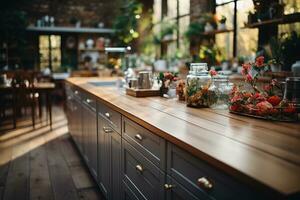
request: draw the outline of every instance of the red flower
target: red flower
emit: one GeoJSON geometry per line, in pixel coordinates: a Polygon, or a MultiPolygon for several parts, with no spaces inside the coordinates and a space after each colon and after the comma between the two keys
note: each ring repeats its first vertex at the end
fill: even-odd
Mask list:
{"type": "Polygon", "coordinates": [[[164,73],[164,78],[168,80],[173,80],[174,76],[171,74],[173,73],[167,72],[164,73]]]}
{"type": "Polygon", "coordinates": [[[276,96],[273,96],[269,97],[267,101],[270,103],[274,106],[276,106],[281,102],[281,98],[275,95],[276,96]]]}
{"type": "Polygon", "coordinates": [[[264,91],[269,92],[272,88],[272,86],[270,85],[266,85],[264,86],[263,87],[264,91]]]}
{"type": "Polygon", "coordinates": [[[231,103],[236,103],[234,102],[242,101],[242,98],[238,95],[236,95],[231,98],[231,103]]]}
{"type": "Polygon", "coordinates": [[[248,98],[252,96],[253,95],[249,92],[245,92],[244,95],[244,97],[248,98]]]}
{"type": "Polygon", "coordinates": [[[272,103],[271,105],[268,101],[263,101],[257,104],[256,105],[257,108],[259,113],[263,114],[267,114],[269,113],[271,109],[273,109],[272,103]]]}
{"type": "Polygon", "coordinates": [[[231,105],[229,109],[232,111],[237,111],[239,108],[239,106],[237,105],[231,105]]]}
{"type": "Polygon", "coordinates": [[[246,81],[250,82],[253,81],[253,78],[251,74],[247,74],[246,77],[246,81]]]}
{"type": "Polygon", "coordinates": [[[256,58],[255,66],[256,65],[258,67],[263,67],[264,65],[264,57],[262,56],[260,56],[256,58]]]}
{"type": "Polygon", "coordinates": [[[294,105],[293,104],[289,104],[288,107],[283,110],[286,114],[287,113],[291,114],[296,113],[296,109],[294,105]]]}
{"type": "Polygon", "coordinates": [[[248,74],[248,72],[249,72],[251,68],[251,64],[249,63],[244,63],[246,64],[242,64],[243,69],[242,70],[241,72],[243,76],[244,75],[248,74]]]}
{"type": "Polygon", "coordinates": [[[210,70],[209,73],[212,77],[213,76],[217,75],[217,72],[214,70],[210,70]]]}
{"type": "Polygon", "coordinates": [[[266,99],[264,96],[257,92],[257,94],[256,92],[253,96],[254,99],[261,102],[261,101],[265,101],[266,99]]]}

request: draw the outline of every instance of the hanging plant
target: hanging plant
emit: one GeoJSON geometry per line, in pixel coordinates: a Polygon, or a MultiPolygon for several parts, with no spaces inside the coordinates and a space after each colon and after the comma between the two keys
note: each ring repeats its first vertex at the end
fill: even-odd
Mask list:
{"type": "Polygon", "coordinates": [[[153,36],[153,42],[156,44],[160,44],[165,38],[166,40],[166,36],[173,36],[174,32],[176,31],[177,27],[176,25],[172,23],[166,22],[165,23],[164,21],[159,24],[160,26],[160,31],[156,34],[153,36]]]}
{"type": "Polygon", "coordinates": [[[121,13],[124,13],[121,15],[117,16],[113,24],[114,29],[116,30],[115,35],[119,41],[120,45],[126,45],[133,41],[135,39],[139,37],[139,33],[137,31],[138,25],[138,21],[142,12],[142,4],[134,0],[130,0],[129,2],[126,2],[126,6],[125,4],[121,9],[121,13]]]}

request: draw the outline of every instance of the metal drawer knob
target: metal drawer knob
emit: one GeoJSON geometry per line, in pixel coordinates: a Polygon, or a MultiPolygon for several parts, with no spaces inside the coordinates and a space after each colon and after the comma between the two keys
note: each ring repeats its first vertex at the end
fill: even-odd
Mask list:
{"type": "Polygon", "coordinates": [[[204,189],[209,190],[213,188],[213,183],[205,177],[202,177],[197,180],[199,186],[204,189]]]}
{"type": "Polygon", "coordinates": [[[110,113],[106,112],[105,115],[107,118],[110,118],[110,113]]]}
{"type": "Polygon", "coordinates": [[[143,168],[142,165],[136,165],[136,170],[140,172],[141,174],[144,170],[143,168]]]}
{"type": "Polygon", "coordinates": [[[139,134],[137,134],[136,133],[135,138],[141,141],[143,139],[141,135],[139,134]]]}
{"type": "Polygon", "coordinates": [[[78,93],[77,89],[74,93],[77,95],[78,93]]]}
{"type": "Polygon", "coordinates": [[[164,189],[166,190],[170,190],[176,186],[174,185],[168,184],[164,184],[164,189]]]}
{"type": "Polygon", "coordinates": [[[86,99],[87,104],[88,103],[91,103],[93,101],[90,99],[86,99]]]}
{"type": "Polygon", "coordinates": [[[107,127],[103,127],[103,131],[106,133],[112,133],[113,131],[111,128],[107,127]]]}

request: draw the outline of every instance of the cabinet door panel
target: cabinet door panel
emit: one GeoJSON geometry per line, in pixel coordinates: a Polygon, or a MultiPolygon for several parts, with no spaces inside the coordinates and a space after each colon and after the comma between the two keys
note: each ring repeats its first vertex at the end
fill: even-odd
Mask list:
{"type": "Polygon", "coordinates": [[[115,131],[111,133],[110,143],[111,153],[110,160],[111,158],[111,183],[112,193],[111,197],[112,200],[117,199],[121,200],[121,180],[120,176],[121,170],[121,136],[115,131]]]}
{"type": "Polygon", "coordinates": [[[89,163],[89,167],[94,177],[97,177],[97,125],[96,112],[90,109],[87,109],[86,112],[86,116],[85,116],[87,121],[86,124],[88,125],[87,128],[87,138],[86,148],[87,152],[86,153],[89,163]]]}
{"type": "Polygon", "coordinates": [[[110,161],[110,157],[109,138],[109,134],[105,133],[103,128],[107,126],[107,125],[104,120],[101,116],[98,116],[98,173],[99,177],[98,178],[98,182],[103,193],[107,200],[108,198],[109,200],[110,188],[110,166],[111,168],[110,161]]]}

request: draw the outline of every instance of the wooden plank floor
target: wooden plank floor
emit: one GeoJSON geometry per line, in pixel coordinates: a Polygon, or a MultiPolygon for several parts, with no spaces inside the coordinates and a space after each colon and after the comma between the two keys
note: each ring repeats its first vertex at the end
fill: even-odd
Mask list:
{"type": "Polygon", "coordinates": [[[2,122],[0,125],[0,200],[76,200],[80,199],[85,200],[89,200],[104,199],[83,162],[68,132],[67,121],[62,108],[60,107],[53,107],[53,128],[51,131],[44,118],[38,121],[35,129],[32,128],[30,118],[18,120],[17,129],[13,130],[7,130],[10,125],[9,122],[2,122]]]}

